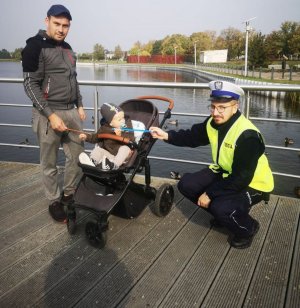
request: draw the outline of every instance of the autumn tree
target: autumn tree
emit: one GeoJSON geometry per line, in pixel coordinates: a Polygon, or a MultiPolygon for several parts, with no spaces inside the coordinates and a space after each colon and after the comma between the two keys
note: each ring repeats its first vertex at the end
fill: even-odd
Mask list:
{"type": "Polygon", "coordinates": [[[183,55],[190,49],[191,43],[190,39],[187,36],[179,34],[174,34],[166,37],[163,41],[161,50],[163,55],[173,55],[175,52],[175,47],[177,55],[183,55]]]}
{"type": "MultiPolygon", "coordinates": [[[[191,48],[194,48],[194,44],[196,44],[196,46],[197,50],[202,51],[210,50],[214,49],[214,45],[216,37],[216,33],[213,31],[204,31],[206,32],[201,32],[193,33],[190,37],[191,43],[192,41],[191,48]]],[[[190,50],[190,53],[193,53],[193,50],[190,50]]]]}
{"type": "Polygon", "coordinates": [[[224,41],[226,45],[226,49],[228,49],[228,60],[232,60],[240,57],[243,53],[245,44],[244,45],[245,40],[244,35],[240,30],[230,27],[222,31],[220,36],[224,41]]]}

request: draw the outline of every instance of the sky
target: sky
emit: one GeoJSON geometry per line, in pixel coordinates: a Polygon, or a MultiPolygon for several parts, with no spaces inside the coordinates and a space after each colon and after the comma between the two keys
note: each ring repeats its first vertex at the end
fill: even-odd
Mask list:
{"type": "Polygon", "coordinates": [[[245,31],[245,21],[256,18],[250,21],[250,26],[264,35],[279,30],[282,23],[286,21],[300,22],[300,0],[215,0],[211,1],[195,0],[90,0],[63,0],[59,1],[37,0],[1,0],[0,9],[0,50],[5,49],[11,52],[18,48],[24,47],[26,39],[36,34],[39,29],[45,29],[45,19],[47,11],[52,4],[63,4],[70,10],[72,17],[71,28],[66,40],[76,53],[92,52],[95,44],[100,44],[106,49],[113,51],[118,44],[123,51],[128,50],[139,40],[143,45],[151,40],[159,40],[173,34],[180,34],[188,36],[196,32],[208,31],[215,31],[218,36],[221,31],[231,27],[245,31]]]}

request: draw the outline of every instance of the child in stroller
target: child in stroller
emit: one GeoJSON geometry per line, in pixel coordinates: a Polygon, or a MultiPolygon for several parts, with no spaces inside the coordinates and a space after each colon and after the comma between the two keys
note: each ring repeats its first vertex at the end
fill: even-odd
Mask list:
{"type": "Polygon", "coordinates": [[[143,133],[145,126],[143,122],[134,120],[131,120],[129,116],[124,114],[122,108],[113,104],[105,103],[101,107],[100,111],[103,117],[101,121],[101,128],[94,134],[87,134],[83,133],[79,135],[79,139],[92,143],[97,143],[89,156],[83,151],[79,156],[79,160],[81,164],[93,166],[101,165],[101,170],[114,170],[119,168],[122,164],[127,162],[134,151],[128,146],[123,144],[116,140],[106,139],[99,141],[97,136],[102,133],[115,134],[115,135],[124,137],[137,144],[143,133]]]}
{"type": "Polygon", "coordinates": [[[173,186],[166,182],[157,188],[150,186],[151,182],[150,165],[148,155],[156,140],[149,134],[149,126],[157,126],[162,127],[166,120],[171,117],[171,111],[173,107],[173,100],[159,96],[143,96],[123,102],[120,106],[124,113],[129,116],[132,121],[140,121],[144,123],[146,130],[142,131],[142,135],[137,145],[129,139],[115,134],[114,135],[111,129],[109,134],[105,133],[97,134],[98,140],[112,139],[128,146],[134,151],[127,162],[117,169],[107,170],[103,170],[98,166],[94,166],[79,162],[79,165],[82,169],[83,175],[75,191],[73,201],[67,205],[67,226],[69,234],[74,234],[76,231],[77,215],[76,210],[78,208],[92,213],[93,219],[88,221],[85,225],[85,231],[88,241],[94,246],[102,249],[105,245],[107,240],[108,220],[109,215],[112,214],[126,218],[133,218],[138,216],[148,204],[154,214],[160,217],[166,216],[170,211],[173,205],[174,193],[173,186]],[[159,111],[149,99],[154,99],[164,101],[169,103],[169,107],[165,112],[162,121],[159,123],[159,111]],[[136,173],[141,173],[144,169],[145,184],[137,183],[134,179],[136,173]]]}

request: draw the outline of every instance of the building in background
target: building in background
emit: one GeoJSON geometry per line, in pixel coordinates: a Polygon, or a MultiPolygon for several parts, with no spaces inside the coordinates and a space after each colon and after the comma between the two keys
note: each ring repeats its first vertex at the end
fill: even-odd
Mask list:
{"type": "Polygon", "coordinates": [[[228,49],[223,49],[225,50],[215,50],[201,51],[200,54],[200,63],[223,63],[227,62],[227,59],[228,49]]]}

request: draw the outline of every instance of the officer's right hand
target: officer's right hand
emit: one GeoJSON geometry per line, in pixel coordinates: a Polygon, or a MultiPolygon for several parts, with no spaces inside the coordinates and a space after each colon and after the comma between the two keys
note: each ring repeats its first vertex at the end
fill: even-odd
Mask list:
{"type": "Polygon", "coordinates": [[[164,131],[158,127],[150,127],[149,129],[153,138],[163,140],[168,140],[168,133],[164,131]]]}
{"type": "Polygon", "coordinates": [[[66,130],[67,130],[67,128],[64,123],[62,119],[57,115],[54,113],[52,113],[49,117],[50,124],[52,129],[58,131],[62,132],[66,130]]]}

